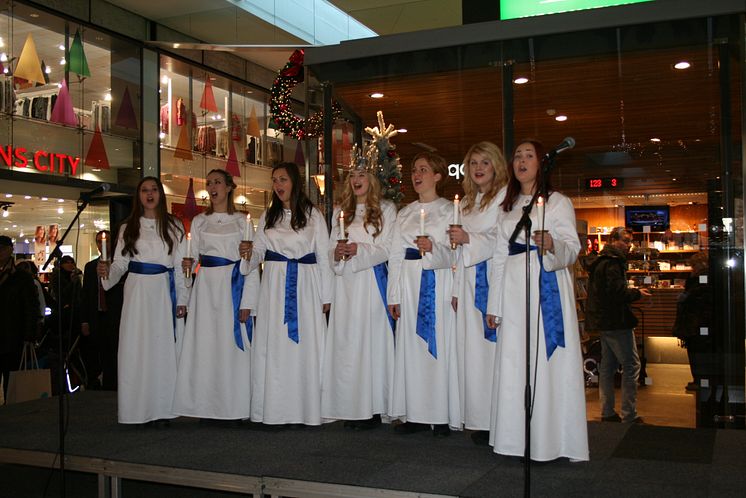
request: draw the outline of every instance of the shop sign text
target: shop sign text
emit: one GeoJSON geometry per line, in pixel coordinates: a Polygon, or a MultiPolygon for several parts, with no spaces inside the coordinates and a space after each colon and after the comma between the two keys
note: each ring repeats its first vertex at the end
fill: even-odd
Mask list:
{"type": "Polygon", "coordinates": [[[21,147],[14,147],[10,144],[0,148],[0,160],[8,167],[24,168],[33,165],[38,171],[42,172],[64,174],[68,165],[71,175],[75,176],[80,161],[80,157],[75,157],[65,154],[38,150],[34,152],[32,157],[27,157],[28,149],[21,147]]]}

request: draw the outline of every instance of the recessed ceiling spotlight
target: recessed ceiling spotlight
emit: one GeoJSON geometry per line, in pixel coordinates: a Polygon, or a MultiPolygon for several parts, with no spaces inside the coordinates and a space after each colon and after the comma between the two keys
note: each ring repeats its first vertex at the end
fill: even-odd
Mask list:
{"type": "Polygon", "coordinates": [[[25,196],[24,197],[25,200],[30,200],[31,198],[31,196],[27,195],[25,196]]]}
{"type": "Polygon", "coordinates": [[[60,203],[63,203],[64,201],[64,199],[60,199],[62,198],[58,199],[59,204],[60,203]]]}
{"type": "Polygon", "coordinates": [[[384,97],[384,94],[380,92],[374,92],[370,94],[369,93],[369,97],[375,99],[379,99],[384,97]]]}
{"type": "Polygon", "coordinates": [[[66,64],[66,60],[63,56],[60,60],[59,64],[61,65],[65,65],[66,64]]]}
{"type": "Polygon", "coordinates": [[[401,129],[397,129],[396,131],[401,134],[402,133],[406,133],[409,131],[405,128],[399,128],[401,129]]]}
{"type": "Polygon", "coordinates": [[[31,13],[30,12],[29,17],[33,18],[37,18],[41,16],[37,13],[31,13]]]}
{"type": "Polygon", "coordinates": [[[678,70],[683,70],[687,69],[691,67],[690,63],[686,61],[681,61],[676,63],[673,67],[678,70]]]}
{"type": "Polygon", "coordinates": [[[64,209],[61,207],[60,206],[57,210],[57,211],[59,214],[63,214],[64,213],[64,209]]]}
{"type": "Polygon", "coordinates": [[[4,195],[6,196],[4,197],[8,198],[12,198],[13,196],[13,195],[9,193],[4,195]]]}
{"type": "Polygon", "coordinates": [[[672,178],[672,181],[677,181],[677,178],[672,178]]]}
{"type": "Polygon", "coordinates": [[[42,202],[43,201],[47,201],[49,199],[46,197],[41,197],[42,202]]]}
{"type": "Polygon", "coordinates": [[[529,80],[528,78],[521,76],[522,77],[518,77],[513,80],[514,83],[520,85],[527,83],[529,80]]]}
{"type": "Polygon", "coordinates": [[[58,49],[62,51],[66,50],[65,49],[65,45],[64,44],[60,44],[59,46],[58,44],[58,49]]]}
{"type": "Polygon", "coordinates": [[[651,138],[650,141],[656,143],[660,143],[661,141],[661,139],[659,138],[651,138]]]}
{"type": "Polygon", "coordinates": [[[569,118],[565,115],[559,115],[555,117],[555,120],[559,122],[563,122],[567,120],[569,118]]]}

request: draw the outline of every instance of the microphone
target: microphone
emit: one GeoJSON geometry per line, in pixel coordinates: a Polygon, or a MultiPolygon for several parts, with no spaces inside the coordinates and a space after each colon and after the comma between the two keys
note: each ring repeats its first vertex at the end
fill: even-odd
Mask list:
{"type": "Polygon", "coordinates": [[[98,194],[107,192],[111,189],[111,185],[108,183],[103,183],[97,187],[89,192],[81,193],[80,196],[81,199],[87,200],[94,196],[98,194]]]}
{"type": "Polygon", "coordinates": [[[567,150],[571,149],[575,147],[575,142],[574,138],[570,137],[566,137],[561,143],[556,146],[556,147],[546,154],[546,158],[551,160],[557,155],[567,150]]]}

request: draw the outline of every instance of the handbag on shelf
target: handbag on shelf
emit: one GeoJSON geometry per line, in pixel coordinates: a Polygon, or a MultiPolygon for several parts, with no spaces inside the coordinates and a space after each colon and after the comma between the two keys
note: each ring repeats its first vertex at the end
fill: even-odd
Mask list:
{"type": "Polygon", "coordinates": [[[49,369],[44,369],[40,368],[33,343],[25,342],[20,365],[18,370],[10,372],[6,402],[7,404],[16,403],[50,397],[51,395],[51,374],[49,369]]]}

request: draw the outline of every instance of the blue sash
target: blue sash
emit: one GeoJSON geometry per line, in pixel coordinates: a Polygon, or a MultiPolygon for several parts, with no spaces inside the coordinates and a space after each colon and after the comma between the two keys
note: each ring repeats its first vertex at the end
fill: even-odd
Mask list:
{"type": "MultiPolygon", "coordinates": [[[[233,265],[231,280],[231,291],[234,315],[234,339],[237,346],[243,351],[244,347],[241,333],[239,316],[240,306],[245,277],[239,270],[241,260],[233,261],[222,257],[206,255],[200,255],[199,258],[201,266],[207,268],[228,266],[233,265]]],[[[250,316],[246,323],[247,338],[251,344],[253,337],[253,321],[250,316]]]]}
{"type": "Polygon", "coordinates": [[[288,337],[296,343],[299,343],[298,328],[297,282],[298,272],[298,264],[316,264],[316,257],[315,253],[309,253],[298,259],[290,259],[283,255],[270,250],[266,250],[264,261],[286,262],[287,264],[285,287],[285,299],[284,322],[288,327],[288,337]]]}
{"type": "MultiPolygon", "coordinates": [[[[555,272],[545,272],[542,262],[543,258],[539,252],[538,256],[540,264],[540,305],[543,321],[547,358],[548,361],[552,354],[557,347],[565,347],[564,327],[561,303],[561,298],[559,292],[557,278],[555,272]]],[[[526,244],[514,243],[509,246],[509,255],[514,255],[526,252],[526,244]]],[[[537,246],[532,245],[529,250],[538,250],[537,246]]]]}
{"type": "Polygon", "coordinates": [[[176,295],[174,273],[174,269],[159,264],[130,261],[128,265],[128,271],[132,273],[148,275],[155,275],[165,273],[167,272],[169,277],[169,289],[172,302],[172,311],[174,330],[174,338],[176,342],[176,295]]]}
{"type": "Polygon", "coordinates": [[[486,319],[489,287],[487,273],[487,261],[482,261],[475,266],[476,271],[475,280],[475,307],[481,312],[483,321],[484,337],[487,340],[491,342],[496,342],[496,329],[488,327],[486,319]]]}
{"type": "MultiPolygon", "coordinates": [[[[418,305],[418,311],[416,328],[416,332],[428,345],[428,350],[433,357],[437,359],[437,350],[435,324],[436,319],[435,306],[435,274],[434,270],[430,270],[422,269],[418,305]]],[[[405,254],[405,259],[410,260],[417,260],[422,259],[418,249],[411,248],[407,248],[405,254]]]]}
{"type": "Polygon", "coordinates": [[[379,291],[381,295],[385,310],[393,333],[395,333],[395,321],[388,311],[387,300],[387,293],[388,271],[387,263],[384,262],[374,266],[373,269],[379,291]]]}

